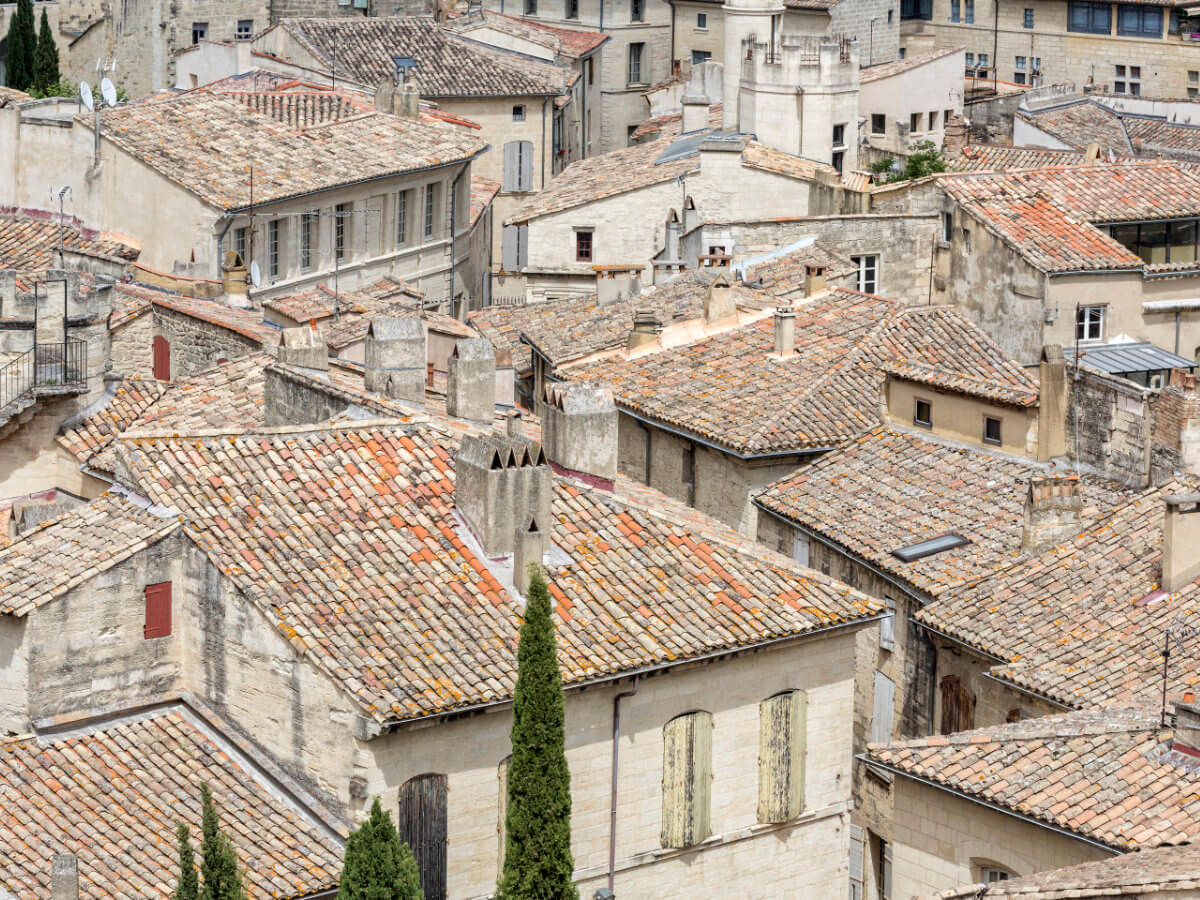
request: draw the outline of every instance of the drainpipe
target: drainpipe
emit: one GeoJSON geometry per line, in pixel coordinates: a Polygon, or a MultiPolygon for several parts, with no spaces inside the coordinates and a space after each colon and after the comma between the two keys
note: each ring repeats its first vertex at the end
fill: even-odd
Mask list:
{"type": "MultiPolygon", "coordinates": [[[[453,180],[451,186],[450,219],[450,262],[448,298],[451,304],[451,315],[457,318],[458,314],[454,307],[454,293],[456,266],[456,222],[458,183],[468,170],[469,163],[464,166],[453,180]]],[[[465,311],[463,316],[465,320],[465,311]]]]}
{"type": "Polygon", "coordinates": [[[612,767],[611,802],[607,884],[611,896],[614,891],[617,818],[618,784],[618,769],[621,699],[634,697],[637,693],[640,675],[634,675],[631,690],[619,693],[614,697],[613,706],[612,767]]]}
{"type": "Polygon", "coordinates": [[[546,112],[547,106],[551,98],[548,96],[543,99],[541,122],[541,155],[542,159],[541,172],[541,189],[545,190],[546,174],[546,112]]]}
{"type": "Polygon", "coordinates": [[[1180,345],[1181,315],[1181,310],[1176,310],[1175,317],[1175,346],[1174,351],[1176,355],[1179,355],[1180,345]]]}

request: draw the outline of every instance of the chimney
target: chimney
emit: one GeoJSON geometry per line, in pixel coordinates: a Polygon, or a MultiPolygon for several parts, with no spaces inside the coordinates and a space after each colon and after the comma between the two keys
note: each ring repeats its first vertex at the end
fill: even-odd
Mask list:
{"type": "Polygon", "coordinates": [[[424,321],[415,317],[394,318],[386,317],[373,320],[369,325],[365,348],[364,386],[367,390],[382,393],[391,398],[422,404],[425,394],[424,378],[427,358],[427,335],[424,321]]]}
{"type": "MultiPolygon", "coordinates": [[[[550,527],[553,478],[541,445],[524,437],[490,433],[465,436],[454,458],[456,483],[455,492],[456,508],[478,539],[486,555],[494,558],[514,553],[517,547],[517,529],[533,519],[544,529],[550,527]]],[[[519,416],[513,416],[508,423],[519,422],[519,416]]]]}
{"type": "Polygon", "coordinates": [[[689,88],[681,98],[682,114],[681,133],[686,134],[709,129],[709,100],[704,94],[695,92],[689,88]]]}
{"type": "Polygon", "coordinates": [[[51,885],[50,895],[52,900],[78,900],[79,894],[77,858],[72,854],[54,854],[52,858],[51,885]]]}
{"type": "Polygon", "coordinates": [[[778,306],[774,312],[774,357],[783,360],[792,358],[795,353],[795,310],[790,306],[778,306]]]}
{"type": "Polygon", "coordinates": [[[1163,532],[1162,589],[1171,592],[1177,592],[1200,576],[1200,494],[1166,495],[1163,532]]]}
{"type": "Polygon", "coordinates": [[[1066,454],[1066,439],[1065,430],[1067,403],[1065,363],[1062,347],[1058,345],[1045,345],[1042,350],[1039,365],[1038,454],[1037,459],[1044,462],[1066,454]]]}
{"type": "Polygon", "coordinates": [[[536,565],[540,570],[546,549],[546,537],[534,515],[518,530],[515,541],[513,579],[514,586],[519,593],[527,596],[532,574],[531,568],[536,565]]]}
{"type": "Polygon", "coordinates": [[[598,268],[596,285],[597,305],[606,306],[631,299],[640,293],[640,283],[636,269],[616,269],[598,268]]]}
{"type": "Polygon", "coordinates": [[[631,352],[638,349],[658,342],[663,328],[661,315],[656,308],[640,308],[634,311],[633,326],[628,336],[628,344],[627,349],[631,352]]]}
{"type": "Polygon", "coordinates": [[[546,408],[542,420],[542,435],[547,457],[556,471],[575,476],[596,486],[611,490],[617,473],[618,414],[610,388],[571,383],[549,383],[546,388],[546,408]]]}
{"type": "Polygon", "coordinates": [[[1087,145],[1084,152],[1084,163],[1087,165],[1093,165],[1099,160],[1100,154],[1100,144],[1093,142],[1087,145]]]}
{"type": "Polygon", "coordinates": [[[412,120],[418,120],[420,112],[420,100],[419,87],[415,76],[411,76],[397,89],[397,99],[395,105],[395,114],[399,117],[412,120]]]}
{"type": "Polygon", "coordinates": [[[726,274],[722,271],[709,286],[705,295],[703,305],[704,320],[708,323],[713,323],[736,315],[737,309],[734,293],[726,274]]]}
{"type": "Polygon", "coordinates": [[[505,415],[504,419],[505,429],[505,434],[509,439],[521,437],[523,433],[522,426],[522,414],[521,410],[515,408],[509,410],[505,415]]]}
{"type": "Polygon", "coordinates": [[[495,350],[495,375],[494,404],[499,407],[510,408],[516,406],[516,389],[515,372],[511,348],[500,348],[495,350]]]}
{"type": "Polygon", "coordinates": [[[953,114],[944,122],[942,155],[945,160],[950,161],[957,160],[962,154],[963,149],[967,142],[967,126],[966,122],[961,114],[953,114]]]}
{"type": "Polygon", "coordinates": [[[1200,705],[1196,705],[1194,693],[1189,691],[1184,694],[1181,701],[1177,701],[1174,706],[1175,720],[1175,727],[1171,745],[1171,749],[1193,756],[1200,756],[1200,705]]]}
{"type": "Polygon", "coordinates": [[[1022,550],[1035,550],[1064,541],[1074,536],[1079,531],[1079,517],[1082,506],[1078,476],[1073,474],[1068,476],[1038,475],[1030,478],[1025,499],[1022,550]]]}
{"type": "Polygon", "coordinates": [[[225,303],[230,307],[248,309],[253,307],[248,297],[247,280],[247,270],[244,262],[236,251],[231,250],[226,252],[222,268],[222,283],[225,303]]]}
{"type": "Polygon", "coordinates": [[[805,264],[805,271],[804,294],[807,298],[827,289],[826,270],[823,266],[809,264],[805,264]]]}
{"type": "Polygon", "coordinates": [[[15,318],[15,305],[17,301],[17,287],[16,282],[17,274],[15,270],[0,270],[0,318],[15,318]]]}
{"type": "Polygon", "coordinates": [[[314,327],[307,325],[284,329],[278,351],[278,361],[283,364],[324,372],[328,370],[328,350],[321,332],[314,327]]]}
{"type": "Polygon", "coordinates": [[[496,366],[495,353],[491,342],[481,336],[457,340],[448,360],[448,370],[446,396],[447,413],[451,416],[490,424],[494,415],[496,384],[496,366]]]}

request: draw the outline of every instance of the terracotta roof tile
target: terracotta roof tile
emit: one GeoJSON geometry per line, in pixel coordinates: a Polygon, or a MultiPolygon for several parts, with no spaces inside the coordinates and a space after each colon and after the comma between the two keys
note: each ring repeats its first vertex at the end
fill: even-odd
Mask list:
{"type": "MultiPolygon", "coordinates": [[[[57,253],[59,246],[59,227],[57,214],[36,217],[21,213],[0,214],[0,269],[40,270],[58,266],[57,253]]],[[[97,231],[67,224],[64,230],[64,245],[67,250],[89,255],[129,261],[137,259],[141,249],[127,240],[120,240],[97,231]]]]}
{"type": "Polygon", "coordinates": [[[1112,858],[1033,874],[988,885],[986,892],[979,896],[994,900],[1062,900],[1108,896],[1132,897],[1143,894],[1153,896],[1200,889],[1200,846],[1194,845],[1168,846],[1128,853],[1112,858]]]}
{"type": "Polygon", "coordinates": [[[500,182],[492,181],[472,174],[470,193],[470,221],[472,225],[476,224],[480,217],[491,205],[495,197],[500,191],[502,186],[500,182]]]}
{"type": "Polygon", "coordinates": [[[971,144],[963,147],[960,156],[948,163],[948,170],[956,172],[981,171],[996,172],[1067,165],[1079,165],[1084,163],[1084,152],[1080,150],[1053,150],[1037,147],[1015,147],[981,144],[971,144]]]}
{"type": "MultiPolygon", "coordinates": [[[[367,314],[373,314],[390,305],[399,297],[407,297],[410,302],[418,301],[424,296],[422,292],[401,280],[390,276],[384,276],[360,288],[338,291],[336,311],[341,315],[357,318],[367,314]]],[[[335,293],[329,285],[322,283],[300,293],[277,296],[263,300],[263,309],[278,313],[289,321],[287,325],[307,324],[314,320],[323,329],[335,312],[335,293]]]]}
{"type": "Polygon", "coordinates": [[[958,47],[938,49],[915,55],[908,56],[885,63],[869,66],[863,66],[860,75],[860,83],[868,83],[902,74],[911,70],[959,52],[964,48],[958,47]]]}
{"type": "Polygon", "coordinates": [[[162,397],[169,385],[152,379],[128,379],[121,382],[102,406],[74,425],[63,429],[57,440],[83,464],[88,464],[94,456],[108,446],[116,436],[127,428],[162,397]]]}
{"type": "Polygon", "coordinates": [[[266,348],[278,345],[281,330],[264,322],[259,310],[233,308],[217,300],[197,298],[136,284],[119,283],[114,286],[114,292],[127,298],[126,303],[148,302],[153,305],[174,311],[236,333],[257,342],[266,348]]]}
{"type": "Polygon", "coordinates": [[[576,59],[587,55],[609,39],[605,33],[579,28],[556,27],[540,21],[501,14],[490,10],[481,10],[477,13],[450,20],[447,24],[451,30],[469,36],[471,31],[483,27],[495,29],[545,47],[558,55],[576,59]]]}

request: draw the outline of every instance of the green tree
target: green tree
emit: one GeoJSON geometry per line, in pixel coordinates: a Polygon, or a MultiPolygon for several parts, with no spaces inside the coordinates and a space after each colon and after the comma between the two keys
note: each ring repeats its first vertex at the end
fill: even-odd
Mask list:
{"type": "Polygon", "coordinates": [[[932,141],[924,140],[910,144],[910,151],[903,174],[903,178],[898,180],[907,180],[921,178],[931,174],[946,171],[946,166],[939,149],[932,141]]]}
{"type": "Polygon", "coordinates": [[[34,58],[37,42],[32,0],[18,0],[16,12],[10,22],[6,46],[6,82],[8,86],[17,90],[25,91],[34,86],[34,58]]]}
{"type": "Polygon", "coordinates": [[[408,845],[402,842],[389,814],[382,810],[379,800],[375,798],[369,818],[349,837],[345,848],[343,869],[338,890],[338,900],[423,900],[417,864],[408,845]]]}
{"type": "Polygon", "coordinates": [[[227,836],[220,831],[217,813],[207,783],[201,786],[202,812],[201,874],[202,882],[198,900],[245,900],[235,851],[227,836]]]}
{"type": "Polygon", "coordinates": [[[47,11],[43,8],[34,57],[33,74],[33,86],[42,92],[46,92],[57,86],[60,82],[59,55],[56,43],[48,21],[47,11]]]}
{"type": "Polygon", "coordinates": [[[513,704],[512,755],[508,770],[508,803],[506,821],[506,849],[499,893],[506,900],[578,900],[578,891],[572,881],[574,865],[570,845],[570,777],[565,754],[564,702],[561,675],[558,669],[551,599],[540,568],[533,566],[518,651],[518,672],[513,704]]]}
{"type": "Polygon", "coordinates": [[[194,854],[191,842],[191,835],[190,828],[182,822],[177,825],[177,837],[179,864],[179,874],[176,891],[174,896],[175,900],[198,900],[199,894],[198,874],[195,867],[194,854]]]}

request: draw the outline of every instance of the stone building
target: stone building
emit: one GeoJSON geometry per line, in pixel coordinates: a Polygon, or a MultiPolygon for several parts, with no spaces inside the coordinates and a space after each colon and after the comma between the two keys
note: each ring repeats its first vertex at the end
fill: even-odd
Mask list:
{"type": "Polygon", "coordinates": [[[906,155],[914,143],[928,141],[942,148],[947,123],[963,112],[963,93],[961,77],[963,55],[960,48],[948,48],[921,54],[913,54],[889,63],[865,67],[860,75],[859,98],[859,113],[865,124],[862,140],[871,148],[890,154],[906,155]]]}
{"type": "Polygon", "coordinates": [[[1193,163],[1200,161],[1200,118],[1195,125],[1190,119],[1197,114],[1194,101],[1158,102],[1150,99],[1101,97],[1096,95],[1082,96],[1057,92],[1041,98],[1028,96],[1013,118],[1013,142],[1021,145],[1048,149],[1086,151],[1094,143],[1101,159],[1111,160],[1134,157],[1170,158],[1193,163]]]}

